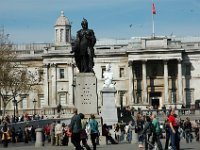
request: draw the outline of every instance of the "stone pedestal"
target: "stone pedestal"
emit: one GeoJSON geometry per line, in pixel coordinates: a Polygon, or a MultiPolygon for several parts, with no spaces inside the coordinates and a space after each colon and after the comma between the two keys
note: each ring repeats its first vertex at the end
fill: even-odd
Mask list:
{"type": "Polygon", "coordinates": [[[36,138],[35,147],[39,147],[44,146],[43,137],[43,129],[42,128],[38,128],[34,131],[36,131],[36,138]]]}
{"type": "Polygon", "coordinates": [[[117,113],[117,109],[115,103],[115,96],[116,90],[113,88],[103,88],[102,92],[103,102],[102,108],[101,111],[101,115],[103,119],[103,124],[106,123],[108,125],[112,125],[117,123],[118,121],[117,113]]]}
{"type": "Polygon", "coordinates": [[[97,96],[97,80],[94,74],[95,73],[78,73],[75,79],[76,86],[75,84],[75,106],[77,107],[78,111],[78,113],[89,114],[98,114],[97,105],[98,107],[97,96]]]}

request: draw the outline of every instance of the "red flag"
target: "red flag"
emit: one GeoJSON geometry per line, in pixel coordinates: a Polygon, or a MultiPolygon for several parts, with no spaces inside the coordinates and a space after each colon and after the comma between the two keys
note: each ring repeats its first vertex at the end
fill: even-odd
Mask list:
{"type": "Polygon", "coordinates": [[[154,2],[152,2],[152,14],[156,14],[156,10],[155,7],[154,2]]]}

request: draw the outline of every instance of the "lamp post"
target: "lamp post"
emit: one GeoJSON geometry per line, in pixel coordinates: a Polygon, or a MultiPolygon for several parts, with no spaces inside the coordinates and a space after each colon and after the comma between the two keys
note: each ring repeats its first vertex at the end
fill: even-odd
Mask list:
{"type": "Polygon", "coordinates": [[[36,115],[36,102],[37,102],[34,98],[33,102],[34,106],[34,115],[36,115]]]}
{"type": "Polygon", "coordinates": [[[14,120],[13,120],[15,124],[16,120],[15,109],[17,101],[14,97],[13,103],[14,109],[14,120]]]}

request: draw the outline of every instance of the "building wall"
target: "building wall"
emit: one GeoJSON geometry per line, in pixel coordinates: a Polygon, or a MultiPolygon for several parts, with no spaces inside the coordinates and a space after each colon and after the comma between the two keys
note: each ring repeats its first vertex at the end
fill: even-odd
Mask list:
{"type": "MultiPolygon", "coordinates": [[[[95,50],[96,57],[94,59],[95,62],[94,71],[97,78],[97,89],[99,108],[101,105],[101,91],[103,87],[104,80],[102,75],[106,64],[111,64],[111,70],[113,73],[113,82],[115,83],[115,87],[117,91],[116,96],[116,105],[118,106],[123,103],[123,106],[145,107],[150,104],[151,100],[149,94],[151,92],[161,92],[161,107],[164,103],[164,68],[163,61],[167,59],[168,60],[168,100],[169,104],[172,104],[172,97],[175,96],[178,101],[178,79],[177,75],[178,73],[177,60],[180,56],[182,67],[182,83],[183,103],[188,105],[190,104],[194,104],[196,100],[200,99],[200,87],[199,89],[200,81],[200,47],[199,45],[200,41],[193,44],[195,48],[191,47],[191,42],[189,49],[186,41],[182,44],[181,42],[164,39],[157,40],[153,42],[149,39],[145,42],[144,38],[140,42],[136,41],[137,42],[132,41],[104,42],[100,41],[96,43],[95,50]],[[131,91],[133,94],[135,100],[137,97],[137,92],[144,90],[142,79],[142,61],[147,60],[146,66],[147,80],[148,104],[140,103],[138,101],[132,102],[131,91]],[[133,76],[130,76],[130,72],[129,61],[133,61],[133,76]],[[140,75],[136,75],[136,70],[140,67],[140,75]],[[133,92],[131,86],[130,78],[133,78],[133,92]],[[175,95],[171,94],[175,88],[175,95]],[[160,41],[162,45],[158,45],[160,41]]],[[[76,106],[73,105],[75,100],[73,96],[74,86],[73,88],[74,78],[78,72],[77,68],[74,65],[74,60],[73,55],[69,53],[71,48],[70,46],[62,47],[51,46],[54,44],[35,44],[14,46],[19,55],[18,59],[22,62],[22,66],[27,67],[32,73],[37,72],[36,76],[39,84],[35,86],[35,90],[30,91],[26,97],[27,103],[22,103],[27,105],[27,108],[21,108],[22,104],[19,105],[19,109],[24,109],[24,111],[33,110],[33,99],[36,99],[38,103],[36,106],[38,112],[44,112],[44,109],[50,110],[47,113],[54,113],[49,109],[55,109],[59,103],[62,103],[63,107],[70,110],[76,106]],[[64,69],[64,78],[60,80],[60,69],[64,69]],[[48,100],[47,98],[46,85],[45,80],[47,80],[49,85],[48,90],[48,100]],[[48,81],[47,76],[44,65],[49,65],[48,72],[48,81]],[[53,97],[53,88],[56,89],[55,100],[53,97]],[[45,50],[45,45],[48,46],[48,51],[45,50]],[[54,86],[52,82],[54,79],[56,80],[54,86]],[[38,75],[43,72],[42,77],[38,75]],[[56,69],[52,66],[56,64],[56,69]],[[54,74],[58,76],[55,79],[54,74]]],[[[7,110],[13,111],[12,104],[9,104],[7,110]]]]}

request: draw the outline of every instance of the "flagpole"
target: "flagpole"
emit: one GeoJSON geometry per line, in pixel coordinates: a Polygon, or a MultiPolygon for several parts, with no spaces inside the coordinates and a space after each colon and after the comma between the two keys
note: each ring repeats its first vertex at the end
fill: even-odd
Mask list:
{"type": "MultiPolygon", "coordinates": [[[[152,9],[152,36],[154,39],[155,35],[155,31],[154,18],[154,14],[152,9]]],[[[154,1],[152,0],[152,6],[153,8],[154,1]]]]}

